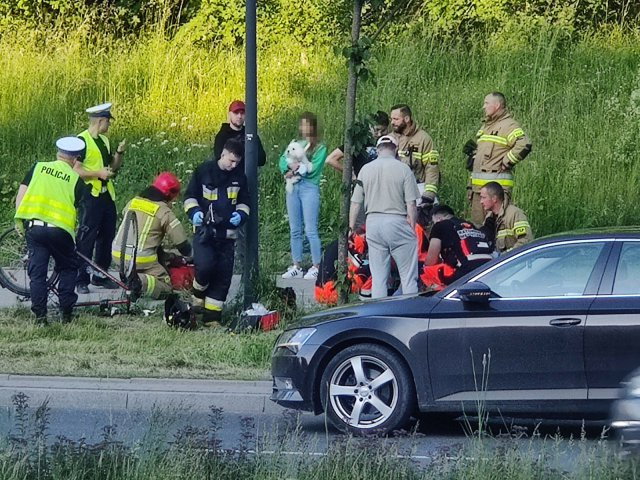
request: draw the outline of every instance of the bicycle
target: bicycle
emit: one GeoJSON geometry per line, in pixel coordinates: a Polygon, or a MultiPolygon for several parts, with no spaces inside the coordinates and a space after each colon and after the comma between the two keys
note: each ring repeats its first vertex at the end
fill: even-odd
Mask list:
{"type": "MultiPolygon", "coordinates": [[[[124,298],[77,302],[74,307],[100,307],[101,314],[107,311],[113,306],[124,305],[128,314],[139,295],[137,285],[138,279],[135,266],[136,262],[139,236],[137,220],[134,211],[129,211],[123,221],[124,225],[120,248],[120,257],[117,262],[119,279],[114,276],[81,253],[76,250],[76,255],[91,268],[113,281],[122,290],[124,298]]],[[[29,257],[25,235],[20,234],[15,228],[10,228],[0,235],[0,286],[16,294],[23,302],[30,298],[29,278],[27,273],[29,257]]],[[[47,276],[47,288],[51,296],[58,297],[57,284],[60,275],[55,270],[52,257],[49,262],[49,270],[47,276]]]]}

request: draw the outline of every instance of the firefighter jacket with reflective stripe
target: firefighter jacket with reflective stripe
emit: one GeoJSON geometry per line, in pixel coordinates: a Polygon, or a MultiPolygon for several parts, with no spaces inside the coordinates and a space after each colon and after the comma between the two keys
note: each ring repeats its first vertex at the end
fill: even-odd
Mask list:
{"type": "MultiPolygon", "coordinates": [[[[176,217],[166,201],[154,201],[140,197],[134,197],[125,207],[123,211],[123,219],[129,211],[135,212],[139,231],[137,248],[136,263],[140,268],[158,262],[158,249],[166,238],[171,246],[178,246],[187,241],[187,236],[181,223],[176,217]]],[[[125,223],[124,221],[119,228],[112,246],[112,255],[116,260],[120,259],[123,231],[125,223]]],[[[125,256],[131,253],[125,252],[125,256]]]]}
{"type": "Polygon", "coordinates": [[[513,167],[525,158],[531,151],[531,142],[520,126],[506,110],[491,118],[487,118],[477,134],[477,148],[474,158],[470,184],[474,192],[479,192],[483,185],[491,181],[496,181],[508,190],[514,187],[513,174],[513,167]],[[505,171],[501,170],[504,165],[505,171]]]}
{"type": "MultiPolygon", "coordinates": [[[[497,215],[490,213],[487,215],[487,219],[492,216],[495,217],[495,242],[497,251],[503,253],[531,242],[535,238],[528,220],[524,212],[515,205],[505,202],[497,215]]],[[[491,223],[486,220],[485,223],[491,223]]]]}
{"type": "Polygon", "coordinates": [[[424,192],[419,192],[422,194],[428,194],[433,197],[437,194],[440,177],[439,162],[439,153],[435,150],[431,137],[414,123],[407,126],[406,131],[401,134],[394,133],[394,135],[398,141],[398,155],[401,161],[409,166],[414,174],[417,183],[425,183],[424,192]]]}
{"type": "Polygon", "coordinates": [[[75,232],[77,215],[75,206],[78,200],[76,196],[76,187],[80,177],[65,161],[57,160],[52,162],[38,162],[35,166],[33,173],[25,194],[15,214],[15,219],[30,220],[36,219],[56,226],[66,231],[75,239],[75,232]]]}
{"type": "MultiPolygon", "coordinates": [[[[77,136],[85,141],[86,149],[85,158],[82,164],[86,171],[98,171],[106,166],[101,152],[95,141],[87,129],[77,136]]],[[[99,196],[105,186],[113,201],[115,201],[115,190],[111,180],[103,181],[100,179],[85,180],[87,184],[91,185],[91,194],[95,197],[99,196]]],[[[108,138],[103,135],[99,135],[109,153],[111,153],[110,144],[108,138]]]]}
{"type": "Polygon", "coordinates": [[[250,212],[249,207],[249,195],[246,176],[243,171],[236,167],[230,171],[220,170],[217,161],[207,161],[200,165],[194,173],[189,183],[185,195],[184,208],[190,220],[197,211],[203,212],[205,226],[209,225],[216,238],[226,239],[237,239],[237,228],[245,223],[250,212]],[[233,226],[229,220],[234,211],[241,215],[241,223],[237,226],[233,226]]]}

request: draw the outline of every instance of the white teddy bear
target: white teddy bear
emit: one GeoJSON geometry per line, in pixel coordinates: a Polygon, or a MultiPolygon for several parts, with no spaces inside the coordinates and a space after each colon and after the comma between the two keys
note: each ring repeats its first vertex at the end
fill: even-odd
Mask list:
{"type": "Polygon", "coordinates": [[[295,175],[285,179],[286,183],[286,189],[287,193],[291,193],[295,184],[302,178],[302,176],[312,172],[313,168],[312,164],[308,159],[306,154],[308,146],[303,148],[301,144],[294,140],[287,147],[285,154],[289,171],[293,172],[295,175]]]}

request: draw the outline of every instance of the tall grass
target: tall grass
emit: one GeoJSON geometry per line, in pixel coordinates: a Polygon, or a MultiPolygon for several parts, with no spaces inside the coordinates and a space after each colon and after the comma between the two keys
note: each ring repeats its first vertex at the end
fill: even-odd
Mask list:
{"type": "MultiPolygon", "coordinates": [[[[617,39],[615,45],[597,39],[570,46],[552,32],[542,33],[525,46],[459,46],[412,38],[379,48],[373,66],[378,82],[361,86],[359,108],[361,115],[402,101],[412,105],[417,121],[429,131],[442,155],[442,200],[464,210],[467,175],[460,148],[479,128],[483,95],[493,89],[505,92],[515,115],[533,140],[533,153],[518,167],[515,200],[527,212],[537,235],[578,228],[638,223],[640,203],[635,200],[640,178],[640,60],[638,43],[617,39]]],[[[209,155],[211,138],[225,119],[227,103],[244,95],[243,52],[218,51],[185,45],[151,33],[134,43],[104,39],[89,42],[81,31],[46,41],[4,37],[0,40],[0,172],[0,195],[8,202],[15,184],[34,160],[52,158],[54,138],[84,129],[86,107],[106,100],[114,102],[116,120],[111,135],[114,141],[126,137],[131,144],[124,167],[116,180],[120,206],[162,169],[174,169],[185,181],[195,166],[209,155]]],[[[261,170],[260,207],[262,262],[267,269],[281,268],[288,260],[288,223],[285,215],[283,183],[276,168],[277,156],[296,131],[296,116],[303,110],[315,111],[323,121],[325,138],[330,150],[341,144],[346,71],[343,60],[324,47],[304,48],[285,39],[278,45],[259,51],[259,130],[268,155],[268,165],[261,170]]],[[[335,237],[338,225],[339,177],[327,170],[322,185],[321,231],[325,242],[335,237]]],[[[8,221],[12,211],[7,207],[0,218],[8,221]]]]}

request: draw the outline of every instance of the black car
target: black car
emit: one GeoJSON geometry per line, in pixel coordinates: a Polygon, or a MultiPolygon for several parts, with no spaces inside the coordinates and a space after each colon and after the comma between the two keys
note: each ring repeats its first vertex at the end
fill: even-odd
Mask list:
{"type": "Polygon", "coordinates": [[[421,412],[471,413],[480,407],[512,416],[606,419],[621,380],[640,364],[640,228],[603,233],[589,232],[544,238],[491,261],[439,293],[396,297],[333,309],[305,317],[297,328],[285,331],[277,341],[272,358],[273,393],[271,399],[284,407],[326,413],[334,426],[357,433],[386,432],[402,427],[413,414],[421,412]]]}

